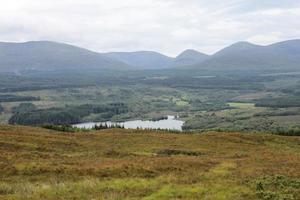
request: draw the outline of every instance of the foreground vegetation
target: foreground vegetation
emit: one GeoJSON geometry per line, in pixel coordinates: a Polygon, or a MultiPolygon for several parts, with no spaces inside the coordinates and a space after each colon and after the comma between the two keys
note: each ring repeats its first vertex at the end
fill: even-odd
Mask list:
{"type": "Polygon", "coordinates": [[[41,199],[49,200],[70,199],[106,199],[146,199],[186,199],[229,200],[234,199],[253,200],[257,199],[268,200],[295,200],[300,199],[300,138],[279,136],[264,134],[219,133],[213,132],[198,134],[171,134],[167,132],[115,129],[96,131],[69,133],[45,129],[16,126],[0,126],[0,199],[12,200],[41,199]]]}

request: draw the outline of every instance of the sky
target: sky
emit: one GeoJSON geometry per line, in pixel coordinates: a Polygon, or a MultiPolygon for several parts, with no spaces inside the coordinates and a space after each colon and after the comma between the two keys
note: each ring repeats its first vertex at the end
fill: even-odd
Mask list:
{"type": "Polygon", "coordinates": [[[294,0],[175,0],[0,0],[0,41],[13,42],[20,42],[46,40],[68,43],[100,52],[121,51],[131,51],[148,50],[161,52],[167,55],[174,56],[186,49],[194,49],[206,53],[211,54],[233,43],[240,41],[246,41],[262,45],[266,45],[285,40],[300,38],[300,0],[294,0]]]}

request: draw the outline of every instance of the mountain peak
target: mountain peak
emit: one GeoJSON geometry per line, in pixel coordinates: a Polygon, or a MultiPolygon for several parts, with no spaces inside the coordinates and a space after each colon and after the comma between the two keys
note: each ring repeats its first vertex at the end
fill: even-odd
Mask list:
{"type": "Polygon", "coordinates": [[[208,55],[197,51],[192,49],[188,49],[184,51],[175,58],[174,65],[177,66],[185,66],[194,64],[203,62],[205,60],[209,57],[208,55]]]}
{"type": "Polygon", "coordinates": [[[243,48],[248,48],[260,46],[246,41],[241,41],[236,43],[235,43],[228,47],[243,48]]]}
{"type": "Polygon", "coordinates": [[[0,71],[14,71],[19,70],[19,71],[36,69],[34,70],[67,70],[74,69],[78,70],[95,69],[117,69],[115,70],[130,68],[130,66],[123,62],[109,58],[102,54],[90,51],[86,49],[74,46],[67,44],[48,41],[29,41],[31,42],[15,43],[0,43],[0,71]]]}
{"type": "Polygon", "coordinates": [[[199,56],[203,57],[207,57],[208,55],[197,51],[193,49],[188,49],[184,51],[177,56],[176,59],[180,59],[183,58],[196,56],[197,57],[201,57],[199,56]]]}
{"type": "Polygon", "coordinates": [[[203,63],[194,66],[198,68],[206,69],[225,70],[223,69],[230,70],[271,70],[269,69],[276,70],[282,69],[287,70],[299,70],[300,48],[300,40],[291,40],[293,41],[288,41],[276,43],[271,45],[265,46],[258,45],[247,42],[238,42],[232,45],[221,50],[212,56],[203,63]]]}
{"type": "Polygon", "coordinates": [[[223,49],[214,54],[214,56],[220,56],[224,54],[233,54],[243,51],[248,51],[258,47],[262,47],[263,46],[256,45],[246,41],[241,41],[236,43],[235,43],[227,47],[226,47],[223,49]]]}
{"type": "Polygon", "coordinates": [[[165,68],[170,65],[173,59],[160,53],[152,51],[136,51],[134,52],[114,52],[106,53],[107,56],[118,60],[136,68],[141,69],[160,69],[165,68]]]}

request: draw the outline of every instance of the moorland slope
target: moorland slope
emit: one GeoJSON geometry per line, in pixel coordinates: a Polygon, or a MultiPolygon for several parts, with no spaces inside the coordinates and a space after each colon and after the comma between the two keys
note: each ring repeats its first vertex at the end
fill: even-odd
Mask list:
{"type": "Polygon", "coordinates": [[[18,126],[0,126],[0,199],[54,199],[155,199],[205,199],[209,200],[230,199],[241,199],[245,200],[258,199],[300,199],[300,183],[300,137],[286,137],[264,134],[217,133],[213,132],[198,134],[173,134],[165,132],[115,129],[91,132],[67,133],[53,131],[44,129],[18,126]]]}

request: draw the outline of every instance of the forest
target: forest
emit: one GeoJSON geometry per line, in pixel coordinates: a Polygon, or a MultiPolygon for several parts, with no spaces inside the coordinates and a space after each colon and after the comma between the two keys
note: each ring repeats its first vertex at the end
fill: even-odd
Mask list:
{"type": "Polygon", "coordinates": [[[121,114],[127,112],[127,107],[122,103],[113,103],[108,105],[94,105],[88,104],[77,106],[73,106],[67,105],[61,108],[51,108],[42,110],[38,109],[32,104],[21,104],[13,110],[14,114],[12,116],[9,120],[9,124],[33,125],[62,125],[79,123],[83,117],[87,116],[91,114],[101,114],[104,120],[108,120],[115,115],[121,114]]]}
{"type": "Polygon", "coordinates": [[[1,82],[0,93],[1,105],[5,111],[0,118],[0,123],[6,123],[26,125],[68,125],[85,122],[104,122],[109,121],[120,122],[128,120],[141,120],[164,119],[168,115],[175,115],[185,122],[183,129],[187,131],[204,131],[208,130],[254,132],[263,132],[292,135],[299,134],[300,107],[299,100],[300,74],[294,74],[266,74],[254,72],[231,72],[198,71],[193,74],[185,70],[172,71],[168,70],[152,70],[148,71],[136,71],[116,72],[106,71],[102,73],[95,71],[80,73],[76,71],[70,72],[59,71],[45,73],[41,72],[26,72],[23,76],[7,75],[0,75],[4,78],[1,82]],[[22,80],[24,84],[16,84],[17,80],[22,80]]]}

